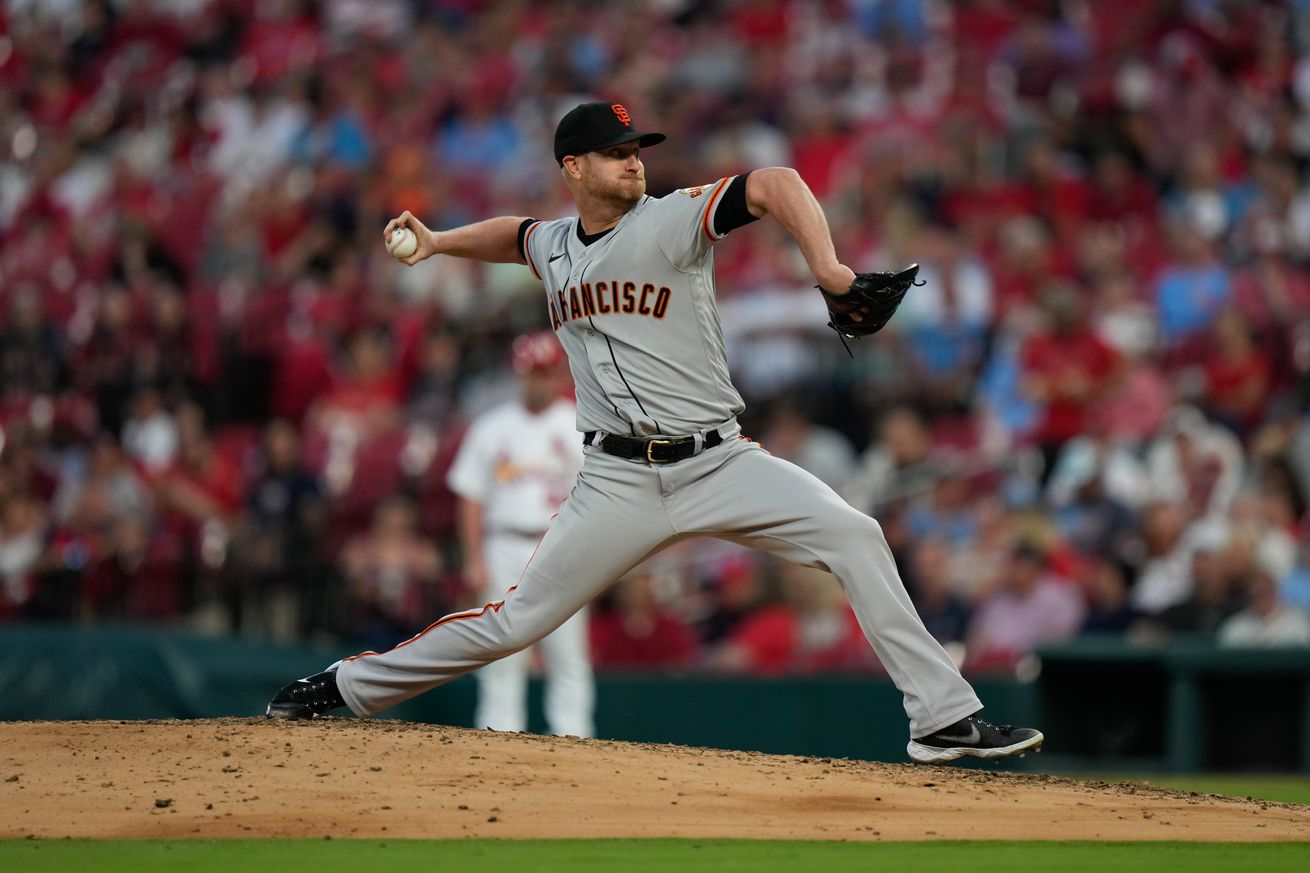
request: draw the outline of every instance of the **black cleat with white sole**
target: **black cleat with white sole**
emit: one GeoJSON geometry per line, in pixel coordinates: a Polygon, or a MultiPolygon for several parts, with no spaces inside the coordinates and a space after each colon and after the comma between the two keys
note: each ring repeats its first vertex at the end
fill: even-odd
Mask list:
{"type": "Polygon", "coordinates": [[[1045,735],[1035,729],[993,724],[975,715],[964,719],[925,737],[912,739],[907,746],[908,755],[916,763],[930,764],[945,763],[967,756],[989,759],[998,759],[1040,750],[1045,735]]]}
{"type": "Polygon", "coordinates": [[[309,719],[323,714],[331,710],[347,706],[336,685],[336,669],[326,671],[291,683],[283,687],[268,704],[266,711],[268,717],[288,719],[309,719]]]}

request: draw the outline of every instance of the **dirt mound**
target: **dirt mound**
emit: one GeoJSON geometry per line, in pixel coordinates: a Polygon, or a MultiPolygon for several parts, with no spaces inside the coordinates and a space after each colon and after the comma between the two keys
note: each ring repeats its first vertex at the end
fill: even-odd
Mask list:
{"type": "Polygon", "coordinates": [[[254,718],[197,721],[0,723],[0,837],[86,838],[299,836],[429,838],[467,837],[544,838],[679,836],[793,839],[950,839],[1303,840],[1310,838],[1310,806],[1261,802],[1036,775],[793,757],[694,748],[504,734],[382,720],[331,719],[291,723],[254,718]]]}

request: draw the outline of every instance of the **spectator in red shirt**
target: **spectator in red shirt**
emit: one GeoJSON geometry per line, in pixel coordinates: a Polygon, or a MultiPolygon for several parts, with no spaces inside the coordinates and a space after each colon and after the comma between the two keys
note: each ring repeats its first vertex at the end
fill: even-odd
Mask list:
{"type": "Polygon", "coordinates": [[[403,394],[389,339],[383,330],[376,328],[363,328],[353,333],[347,342],[345,359],[341,374],[311,412],[311,425],[320,431],[329,432],[339,429],[350,431],[361,444],[397,426],[403,394]]]}
{"type": "Polygon", "coordinates": [[[242,54],[254,67],[256,81],[262,84],[276,82],[293,73],[313,69],[319,62],[325,50],[325,33],[320,26],[318,4],[299,0],[289,3],[264,3],[254,4],[258,14],[254,16],[246,30],[242,54]]]}
{"type": "Polygon", "coordinates": [[[1007,217],[1002,209],[984,205],[978,218],[995,236],[994,250],[987,253],[993,279],[995,306],[999,320],[1015,310],[1032,304],[1039,296],[1042,288],[1065,272],[1064,257],[1059,247],[1060,241],[1043,222],[1028,214],[1007,217]]]}
{"type": "Polygon", "coordinates": [[[165,529],[160,535],[175,543],[178,559],[188,552],[195,558],[186,564],[196,572],[192,578],[178,577],[185,590],[179,594],[161,592],[158,598],[170,602],[192,598],[217,603],[216,594],[227,600],[227,620],[232,628],[240,625],[240,601],[231,598],[233,591],[217,591],[210,587],[227,560],[232,527],[243,502],[244,481],[239,468],[216,449],[205,425],[203,412],[194,404],[186,404],[177,413],[178,443],[177,463],[160,477],[156,486],[157,499],[164,514],[165,529]]]}
{"type": "Polygon", "coordinates": [[[647,670],[685,667],[690,664],[698,643],[688,626],[661,605],[655,594],[652,573],[639,569],[621,580],[613,590],[610,608],[597,611],[591,623],[590,636],[593,661],[599,669],[632,670],[647,670]]]}
{"type": "Polygon", "coordinates": [[[1048,221],[1063,234],[1071,235],[1090,214],[1092,198],[1088,183],[1081,174],[1073,169],[1072,162],[1059,152],[1054,142],[1043,137],[1028,144],[1023,156],[1023,191],[1031,211],[1048,221]]]}
{"type": "Polygon", "coordinates": [[[854,615],[835,580],[828,572],[792,564],[781,564],[777,571],[782,601],[764,607],[744,619],[723,643],[709,653],[706,663],[713,669],[727,672],[772,675],[873,669],[871,651],[854,615]]]}
{"type": "Polygon", "coordinates": [[[1090,197],[1087,202],[1088,217],[1095,221],[1115,222],[1134,239],[1156,225],[1159,206],[1158,196],[1134,165],[1128,153],[1123,149],[1107,148],[1096,155],[1093,162],[1090,197]]]}
{"type": "Polygon", "coordinates": [[[1209,410],[1215,418],[1244,438],[1264,419],[1272,384],[1272,363],[1255,341],[1249,324],[1236,308],[1229,307],[1222,312],[1211,329],[1214,346],[1212,354],[1207,357],[1204,369],[1209,410]]]}
{"type": "Polygon", "coordinates": [[[1043,295],[1042,308],[1048,323],[1027,340],[1021,352],[1022,380],[1026,394],[1045,408],[1036,428],[1035,437],[1047,460],[1049,470],[1058,450],[1065,442],[1086,430],[1088,412],[1112,386],[1120,364],[1118,355],[1099,338],[1088,322],[1077,290],[1065,284],[1051,284],[1043,295]]]}
{"type": "Polygon", "coordinates": [[[785,673],[796,646],[796,624],[789,606],[776,600],[760,606],[745,614],[724,638],[707,652],[704,664],[711,670],[728,673],[747,673],[774,675],[785,673]]]}
{"type": "Polygon", "coordinates": [[[273,414],[299,424],[322,395],[328,391],[332,382],[331,363],[331,341],[326,330],[320,328],[303,337],[289,332],[274,348],[270,394],[273,414]]]}
{"type": "Polygon", "coordinates": [[[187,404],[177,412],[178,449],[177,464],[165,474],[159,486],[161,502],[194,522],[202,523],[211,519],[225,520],[241,508],[243,500],[243,477],[231,460],[217,451],[205,424],[203,411],[195,404],[187,404]]]}
{"type": "Polygon", "coordinates": [[[831,194],[835,168],[840,165],[843,155],[849,150],[851,138],[848,131],[844,130],[836,105],[816,103],[808,106],[795,121],[792,129],[793,165],[810,186],[816,197],[821,199],[831,194]]]}
{"type": "Polygon", "coordinates": [[[396,495],[377,505],[370,529],[347,542],[341,554],[341,569],[346,578],[351,603],[349,632],[362,643],[371,646],[390,646],[411,633],[414,626],[433,614],[437,605],[437,584],[443,563],[433,541],[418,529],[417,509],[409,499],[396,495]]]}

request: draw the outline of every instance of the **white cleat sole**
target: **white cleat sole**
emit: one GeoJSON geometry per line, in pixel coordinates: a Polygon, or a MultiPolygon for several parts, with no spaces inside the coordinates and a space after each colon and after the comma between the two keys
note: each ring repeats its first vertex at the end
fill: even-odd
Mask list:
{"type": "Polygon", "coordinates": [[[1035,736],[1008,746],[991,748],[959,747],[941,748],[925,745],[913,740],[908,743],[907,752],[912,761],[923,764],[934,764],[945,763],[969,756],[984,759],[1000,759],[1017,755],[1021,756],[1028,751],[1040,751],[1045,736],[1039,732],[1035,736]]]}

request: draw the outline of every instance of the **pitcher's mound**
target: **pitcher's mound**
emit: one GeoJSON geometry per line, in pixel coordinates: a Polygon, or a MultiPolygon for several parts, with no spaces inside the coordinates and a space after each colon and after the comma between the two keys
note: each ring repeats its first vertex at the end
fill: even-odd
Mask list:
{"type": "Polygon", "coordinates": [[[311,722],[227,719],[195,721],[2,723],[0,733],[0,838],[263,837],[454,838],[726,837],[782,839],[895,839],[1302,840],[1310,836],[1310,807],[1233,799],[1045,776],[779,756],[717,750],[503,734],[381,720],[327,719],[311,722]]]}

